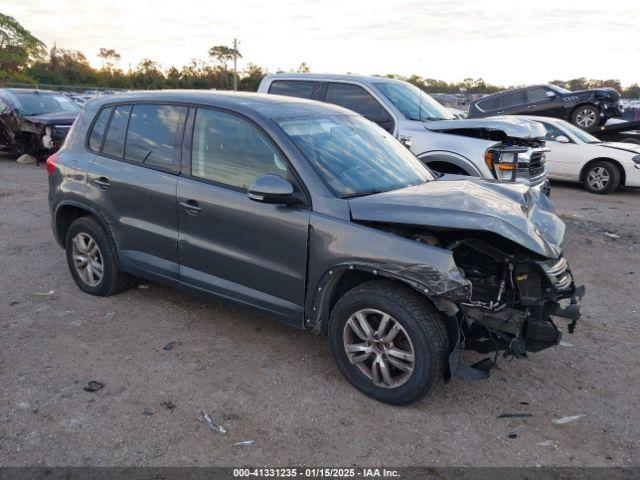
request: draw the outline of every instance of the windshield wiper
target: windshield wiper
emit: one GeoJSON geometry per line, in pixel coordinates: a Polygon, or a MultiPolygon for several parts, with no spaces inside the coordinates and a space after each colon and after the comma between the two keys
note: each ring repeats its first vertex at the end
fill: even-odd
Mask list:
{"type": "Polygon", "coordinates": [[[345,199],[354,198],[371,195],[385,192],[388,190],[375,189],[371,189],[371,190],[360,192],[356,192],[348,194],[343,195],[338,198],[342,199],[345,199]]]}

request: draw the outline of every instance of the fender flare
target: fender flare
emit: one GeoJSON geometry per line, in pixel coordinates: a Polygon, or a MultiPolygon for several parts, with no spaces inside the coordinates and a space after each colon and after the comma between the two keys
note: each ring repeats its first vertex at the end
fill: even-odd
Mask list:
{"type": "Polygon", "coordinates": [[[89,212],[92,216],[96,217],[99,222],[105,229],[110,240],[115,249],[116,255],[116,259],[119,265],[118,246],[111,230],[109,227],[109,223],[104,215],[100,211],[93,207],[83,203],[71,200],[63,200],[56,204],[54,210],[52,217],[52,227],[54,232],[54,236],[58,244],[64,249],[64,239],[60,238],[60,235],[58,231],[58,220],[61,208],[67,206],[79,208],[89,212]]]}
{"type": "Polygon", "coordinates": [[[437,161],[450,163],[466,171],[470,176],[483,177],[482,173],[480,171],[470,160],[463,156],[454,152],[441,150],[442,151],[432,151],[424,152],[418,155],[417,155],[420,160],[428,166],[429,163],[437,161]]]}
{"type": "Polygon", "coordinates": [[[413,289],[431,301],[437,309],[447,315],[451,314],[449,307],[444,300],[460,300],[470,297],[471,293],[470,284],[453,286],[452,288],[441,289],[434,289],[435,284],[430,284],[414,279],[385,267],[384,265],[379,265],[358,261],[340,263],[326,271],[316,286],[311,304],[306,317],[305,327],[312,329],[314,334],[325,334],[330,316],[329,306],[335,290],[345,272],[350,271],[366,272],[380,278],[398,281],[413,289]],[[441,295],[446,295],[447,299],[439,299],[441,295]]]}

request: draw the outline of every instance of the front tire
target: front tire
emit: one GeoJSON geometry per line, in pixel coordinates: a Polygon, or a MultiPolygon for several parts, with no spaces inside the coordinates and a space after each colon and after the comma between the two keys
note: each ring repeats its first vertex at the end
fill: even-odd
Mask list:
{"type": "Polygon", "coordinates": [[[621,179],[620,172],[614,164],[608,161],[597,161],[587,167],[587,169],[584,174],[584,178],[583,183],[586,190],[592,193],[599,194],[608,194],[613,192],[618,188],[621,179]]]}
{"type": "Polygon", "coordinates": [[[590,128],[597,125],[600,119],[600,111],[597,106],[589,105],[581,105],[575,109],[571,116],[571,123],[583,129],[590,128]]]}
{"type": "Polygon", "coordinates": [[[65,240],[65,246],[68,265],[72,276],[78,287],[84,292],[98,296],[110,296],[124,290],[131,285],[131,277],[120,270],[118,264],[114,247],[106,231],[94,217],[86,216],[79,218],[72,222],[67,232],[65,240]]]}
{"type": "Polygon", "coordinates": [[[406,286],[385,280],[377,280],[362,284],[343,295],[332,310],[328,334],[333,358],[344,377],[357,389],[376,400],[395,405],[404,405],[418,401],[428,393],[437,377],[443,374],[447,353],[448,339],[444,323],[435,309],[427,299],[406,286]]]}

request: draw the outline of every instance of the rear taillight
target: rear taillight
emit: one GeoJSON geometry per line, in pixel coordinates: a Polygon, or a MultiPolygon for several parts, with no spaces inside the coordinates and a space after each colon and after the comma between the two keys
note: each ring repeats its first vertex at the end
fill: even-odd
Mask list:
{"type": "Polygon", "coordinates": [[[49,157],[46,162],[46,170],[47,176],[51,175],[55,169],[56,165],[58,162],[58,158],[57,153],[55,153],[49,157]]]}

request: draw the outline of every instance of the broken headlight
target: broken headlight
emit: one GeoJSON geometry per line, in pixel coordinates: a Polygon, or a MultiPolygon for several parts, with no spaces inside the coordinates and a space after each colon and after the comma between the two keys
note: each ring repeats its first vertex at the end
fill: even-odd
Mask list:
{"type": "Polygon", "coordinates": [[[506,182],[511,182],[515,180],[518,163],[518,153],[511,151],[505,151],[487,150],[485,154],[485,160],[488,166],[498,180],[506,182]]]}

